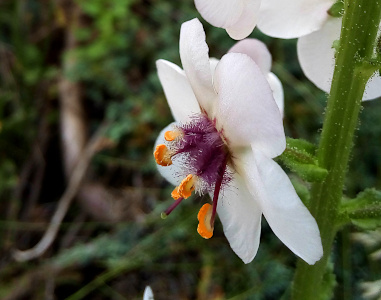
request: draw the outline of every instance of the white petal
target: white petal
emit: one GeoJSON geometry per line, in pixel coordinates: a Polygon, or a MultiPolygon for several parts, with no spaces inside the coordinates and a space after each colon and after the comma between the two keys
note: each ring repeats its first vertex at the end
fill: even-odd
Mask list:
{"type": "Polygon", "coordinates": [[[273,92],[273,95],[277,105],[281,113],[282,117],[284,117],[284,96],[283,87],[281,82],[277,76],[271,72],[267,74],[266,78],[273,92]]]}
{"type": "Polygon", "coordinates": [[[381,96],[381,78],[378,72],[376,72],[369,80],[366,86],[365,91],[363,96],[363,100],[371,100],[377,98],[381,96]]]}
{"type": "Polygon", "coordinates": [[[252,261],[256,254],[259,246],[261,225],[261,217],[262,213],[259,207],[247,189],[240,175],[236,173],[231,183],[225,188],[220,196],[217,207],[217,211],[222,224],[225,235],[228,240],[233,251],[242,259],[244,263],[248,263],[252,261]]]}
{"type": "MultiPolygon", "coordinates": [[[[165,166],[165,167],[158,165],[157,166],[159,173],[168,181],[173,185],[176,186],[180,184],[182,179],[186,176],[185,175],[181,166],[183,163],[180,158],[174,158],[173,160],[173,164],[169,166],[165,166]]],[[[154,149],[155,151],[156,146],[160,144],[169,144],[165,141],[164,134],[166,131],[173,130],[173,126],[177,124],[174,122],[165,127],[159,134],[155,143],[154,149]]]]}
{"type": "Polygon", "coordinates": [[[284,108],[284,97],[283,88],[282,84],[276,75],[270,72],[272,63],[272,58],[270,53],[265,44],[259,40],[255,39],[248,38],[238,42],[227,52],[232,53],[242,53],[248,55],[258,65],[262,72],[265,76],[270,86],[273,93],[274,98],[280,110],[283,118],[284,108]]]}
{"type": "Polygon", "coordinates": [[[161,83],[174,119],[178,122],[186,123],[192,114],[200,113],[200,108],[197,100],[189,83],[183,70],[176,65],[165,60],[158,60],[156,64],[158,71],[158,75],[161,83]]]}
{"type": "MultiPolygon", "coordinates": [[[[371,99],[377,98],[381,96],[381,77],[379,72],[376,72],[369,80],[366,87],[363,98],[363,100],[373,100],[371,99]]],[[[379,39],[381,35],[381,23],[380,21],[378,33],[379,39]]]]}
{"type": "Polygon", "coordinates": [[[262,154],[260,151],[253,150],[253,153],[244,153],[241,157],[237,167],[242,169],[241,173],[246,181],[250,191],[257,201],[263,211],[265,217],[273,231],[284,244],[297,255],[309,264],[313,264],[320,259],[323,253],[319,229],[315,220],[307,209],[303,204],[297,195],[288,177],[276,162],[262,154]]]}
{"type": "Polygon", "coordinates": [[[209,59],[210,65],[210,69],[212,76],[213,77],[216,68],[218,63],[219,63],[219,60],[215,58],[214,59],[213,57],[209,59]]]}
{"type": "Polygon", "coordinates": [[[236,53],[227,53],[221,60],[216,69],[214,81],[216,90],[219,96],[216,109],[217,127],[222,129],[224,134],[231,146],[246,146],[250,144],[264,152],[270,157],[274,157],[279,155],[285,150],[285,138],[281,115],[273,97],[271,89],[266,79],[259,68],[250,57],[244,54],[236,53]]]}
{"type": "Polygon", "coordinates": [[[151,286],[146,286],[143,297],[143,300],[154,300],[154,298],[152,290],[150,287],[151,286]]]}
{"type": "Polygon", "coordinates": [[[246,6],[244,9],[242,14],[237,22],[230,26],[225,28],[230,37],[236,40],[240,40],[245,38],[251,34],[257,23],[261,1],[257,0],[246,0],[246,6]]]}
{"type": "Polygon", "coordinates": [[[280,0],[263,0],[261,4],[258,24],[258,28],[267,35],[280,38],[297,38],[311,33],[320,29],[329,16],[327,12],[335,2],[335,0],[294,0],[290,1],[280,0]]]}
{"type": "Polygon", "coordinates": [[[209,50],[205,40],[205,33],[201,23],[197,18],[182,24],[180,35],[180,55],[183,67],[192,88],[201,107],[208,112],[212,111],[216,95],[213,88],[209,58],[208,54],[209,50]]]}
{"type": "MultiPolygon", "coordinates": [[[[335,52],[332,47],[333,41],[340,39],[341,23],[341,18],[329,18],[325,25],[318,31],[298,39],[297,47],[299,62],[307,78],[313,82],[320,89],[328,93],[330,92],[335,63],[335,52]]],[[[370,100],[381,96],[381,78],[378,72],[368,81],[364,94],[363,100],[370,100]]]]}
{"type": "Polygon", "coordinates": [[[270,72],[272,64],[272,58],[270,53],[265,44],[259,40],[255,39],[248,38],[238,42],[227,52],[230,53],[242,53],[248,55],[259,67],[264,75],[270,72]]]}
{"type": "Polygon", "coordinates": [[[237,22],[241,16],[243,12],[246,5],[244,0],[195,0],[195,5],[197,9],[201,15],[205,20],[211,24],[216,27],[226,28],[231,26],[237,22]]]}
{"type": "Polygon", "coordinates": [[[195,0],[196,7],[204,19],[214,26],[218,27],[225,28],[231,37],[238,40],[247,37],[253,30],[256,24],[261,0],[195,0]]]}
{"type": "Polygon", "coordinates": [[[301,67],[307,78],[313,82],[318,87],[329,94],[330,90],[333,74],[335,62],[334,56],[336,51],[332,47],[334,41],[339,39],[341,28],[341,18],[330,18],[319,31],[313,33],[298,39],[297,46],[298,57],[301,67]]]}

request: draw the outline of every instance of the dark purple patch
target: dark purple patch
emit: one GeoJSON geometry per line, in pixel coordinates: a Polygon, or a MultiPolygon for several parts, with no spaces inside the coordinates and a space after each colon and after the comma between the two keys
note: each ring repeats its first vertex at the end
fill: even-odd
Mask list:
{"type": "Polygon", "coordinates": [[[177,142],[176,149],[176,155],[184,155],[185,157],[186,165],[183,165],[188,174],[193,174],[199,176],[202,180],[203,188],[209,192],[213,191],[217,180],[223,175],[222,185],[226,184],[231,180],[231,176],[225,167],[229,154],[227,146],[223,141],[220,134],[215,127],[212,121],[208,119],[205,115],[199,115],[193,117],[189,123],[178,126],[178,127],[184,134],[182,139],[177,142]]]}

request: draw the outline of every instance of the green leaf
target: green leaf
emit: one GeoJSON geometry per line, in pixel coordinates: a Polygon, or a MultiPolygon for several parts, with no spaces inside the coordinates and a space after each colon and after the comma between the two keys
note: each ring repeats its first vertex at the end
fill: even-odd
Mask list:
{"type": "Polygon", "coordinates": [[[377,189],[367,189],[359,194],[355,199],[347,200],[342,202],[340,210],[339,220],[343,220],[347,223],[351,222],[354,225],[367,230],[376,228],[381,227],[381,192],[376,190],[377,189]]]}
{"type": "Polygon", "coordinates": [[[316,148],[314,145],[304,140],[287,138],[287,145],[286,149],[283,153],[279,158],[290,170],[296,173],[303,179],[310,182],[318,182],[323,181],[328,173],[326,169],[319,167],[315,156],[316,148]]]}
{"type": "Polygon", "coordinates": [[[317,148],[315,145],[305,140],[301,139],[295,139],[287,137],[286,139],[287,147],[296,151],[302,151],[309,154],[313,156],[315,156],[317,148]]]}

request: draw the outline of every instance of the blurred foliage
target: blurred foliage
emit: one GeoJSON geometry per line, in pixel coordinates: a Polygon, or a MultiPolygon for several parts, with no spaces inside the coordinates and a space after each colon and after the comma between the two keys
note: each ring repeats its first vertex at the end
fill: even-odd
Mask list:
{"type": "Polygon", "coordinates": [[[360,193],[359,193],[355,199],[347,200],[342,202],[341,209],[341,214],[343,219],[363,229],[374,230],[381,227],[381,192],[374,189],[367,189],[360,193]]]}
{"type": "MultiPolygon", "coordinates": [[[[155,61],[161,57],[180,65],[178,47],[180,26],[182,22],[199,16],[192,1],[126,0],[59,1],[25,0],[3,0],[0,4],[0,212],[2,220],[0,224],[0,299],[47,299],[54,294],[55,299],[141,299],[145,286],[150,284],[157,299],[279,299],[289,287],[296,258],[275,236],[264,221],[260,248],[255,261],[245,266],[230,248],[223,234],[221,224],[217,221],[214,238],[205,241],[197,235],[197,210],[206,199],[196,199],[183,203],[166,221],[160,220],[160,212],[170,205],[170,187],[157,173],[152,158],[152,148],[158,133],[172,118],[156,73],[155,61]],[[81,84],[90,135],[104,119],[110,124],[108,134],[115,146],[100,153],[93,159],[93,175],[112,188],[142,193],[142,218],[113,224],[92,220],[78,203],[73,204],[54,245],[42,258],[31,262],[17,263],[10,258],[12,248],[29,249],[40,239],[65,187],[59,139],[59,89],[57,83],[61,75],[81,84]],[[64,11],[65,5],[77,5],[82,12],[81,23],[76,25],[75,36],[79,46],[66,52],[66,32],[70,25],[64,11]],[[70,69],[62,69],[63,61],[76,58],[70,69]]],[[[285,93],[285,129],[288,136],[317,144],[323,117],[326,95],[313,86],[303,75],[297,61],[295,40],[272,39],[255,30],[252,36],[264,40],[273,55],[273,70],[283,82],[285,93]]],[[[381,188],[381,121],[381,104],[380,100],[365,102],[350,166],[346,192],[350,198],[368,187],[381,188]]],[[[370,262],[361,244],[350,239],[351,232],[358,229],[351,228],[339,235],[333,256],[337,281],[335,299],[361,299],[360,282],[374,280],[381,275],[380,266],[370,262]]],[[[222,29],[215,28],[203,21],[211,56],[220,58],[234,43],[222,29]]],[[[309,184],[293,175],[293,182],[301,198],[307,203],[309,184]]],[[[327,282],[332,284],[332,273],[327,273],[327,282]]],[[[131,205],[127,196],[127,208],[131,205]]]]}

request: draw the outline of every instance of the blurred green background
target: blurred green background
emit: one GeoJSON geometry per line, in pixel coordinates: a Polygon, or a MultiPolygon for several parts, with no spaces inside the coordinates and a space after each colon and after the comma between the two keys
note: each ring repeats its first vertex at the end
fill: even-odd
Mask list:
{"type": "MultiPolygon", "coordinates": [[[[214,28],[201,19],[192,1],[146,0],[94,0],[90,1],[48,0],[2,0],[0,6],[0,299],[141,299],[146,285],[151,285],[156,299],[279,299],[290,287],[296,258],[273,234],[264,220],[260,248],[254,261],[246,266],[231,250],[217,219],[214,238],[205,241],[197,233],[197,212],[208,196],[189,198],[164,221],[159,214],[172,203],[170,193],[173,188],[158,174],[152,155],[153,145],[160,130],[173,120],[156,73],[155,60],[162,58],[180,65],[178,46],[180,24],[197,16],[203,22],[211,55],[219,59],[234,43],[222,29],[214,28]],[[77,196],[71,204],[52,246],[43,254],[29,261],[14,261],[13,254],[15,249],[25,250],[33,247],[41,239],[69,184],[73,169],[93,135],[98,138],[96,148],[88,158],[92,160],[81,186],[75,189],[77,196]],[[107,128],[100,134],[98,128],[107,128]]],[[[317,143],[324,115],[326,96],[305,78],[297,61],[295,40],[272,39],[255,30],[252,35],[267,44],[273,56],[273,71],[282,81],[285,92],[285,129],[287,136],[317,143]]],[[[381,279],[381,262],[373,259],[369,254],[381,247],[381,240],[366,247],[375,237],[353,238],[358,228],[348,227],[337,236],[332,257],[337,283],[333,299],[363,299],[361,283],[381,279]]],[[[347,179],[346,195],[351,198],[367,187],[381,188],[381,100],[365,102],[347,179]]],[[[301,195],[310,186],[295,175],[289,174],[301,195]]]]}

